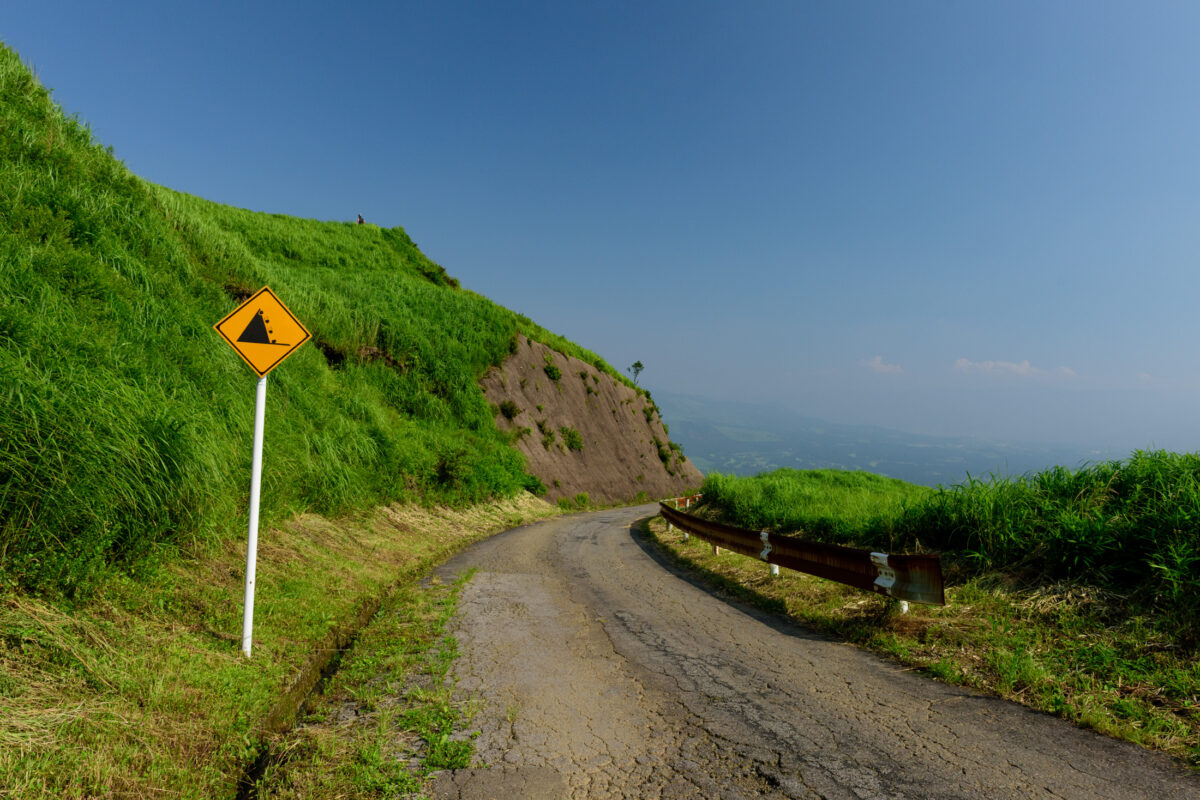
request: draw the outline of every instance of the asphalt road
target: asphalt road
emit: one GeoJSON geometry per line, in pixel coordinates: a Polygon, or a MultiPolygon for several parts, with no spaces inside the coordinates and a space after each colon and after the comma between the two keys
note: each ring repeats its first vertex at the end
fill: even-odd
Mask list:
{"type": "Polygon", "coordinates": [[[439,570],[445,579],[473,566],[479,570],[463,590],[456,626],[462,654],[455,667],[460,698],[474,698],[479,768],[440,775],[433,796],[456,800],[570,798],[912,798],[1123,798],[1200,798],[1200,778],[1163,756],[1080,729],[1053,717],[913,674],[870,654],[812,633],[776,616],[723,599],[661,561],[633,524],[658,512],[654,505],[560,518],[507,532],[466,550],[439,570]]]}

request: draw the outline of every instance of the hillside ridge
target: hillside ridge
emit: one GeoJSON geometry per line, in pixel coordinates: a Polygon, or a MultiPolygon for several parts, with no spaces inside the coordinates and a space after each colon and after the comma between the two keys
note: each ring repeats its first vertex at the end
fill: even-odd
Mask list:
{"type": "Polygon", "coordinates": [[[70,595],[86,590],[109,569],[177,548],[199,549],[245,532],[255,376],[211,327],[250,294],[268,285],[312,334],[313,346],[300,348],[268,378],[261,526],[278,524],[301,510],[336,517],[403,500],[459,506],[517,494],[541,485],[496,419],[478,382],[489,367],[502,365],[520,334],[580,360],[619,384],[629,382],[598,356],[465,288],[422,253],[403,229],[295,218],[222,205],[149,183],[132,174],[80,121],[64,114],[14,51],[0,44],[0,331],[0,570],[0,576],[28,589],[70,595]]]}

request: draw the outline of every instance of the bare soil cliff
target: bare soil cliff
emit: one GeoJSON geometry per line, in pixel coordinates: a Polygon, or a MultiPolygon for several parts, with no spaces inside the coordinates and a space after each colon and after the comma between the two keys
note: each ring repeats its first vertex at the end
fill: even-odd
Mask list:
{"type": "Polygon", "coordinates": [[[516,447],[527,456],[529,472],[545,483],[551,501],[585,492],[593,502],[608,503],[670,497],[699,486],[704,476],[670,441],[658,411],[650,399],[586,363],[521,336],[516,351],[500,368],[492,367],[480,382],[488,399],[496,408],[497,427],[514,435],[516,447]]]}

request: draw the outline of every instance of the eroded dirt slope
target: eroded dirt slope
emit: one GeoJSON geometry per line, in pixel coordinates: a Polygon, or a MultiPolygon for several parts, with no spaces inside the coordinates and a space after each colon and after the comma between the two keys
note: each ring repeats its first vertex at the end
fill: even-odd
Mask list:
{"type": "Polygon", "coordinates": [[[679,450],[673,449],[663,424],[651,400],[585,362],[559,353],[544,345],[519,336],[517,351],[499,368],[491,368],[480,382],[489,401],[498,408],[497,426],[520,435],[516,445],[527,457],[530,471],[548,487],[547,499],[552,501],[585,492],[593,502],[607,503],[633,500],[643,491],[647,500],[668,497],[698,486],[704,476],[679,450]],[[573,443],[572,430],[580,437],[573,443]]]}

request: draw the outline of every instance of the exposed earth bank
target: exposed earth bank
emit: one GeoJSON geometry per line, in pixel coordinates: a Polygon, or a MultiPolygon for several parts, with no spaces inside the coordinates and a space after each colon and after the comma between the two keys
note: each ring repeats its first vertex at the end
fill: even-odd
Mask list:
{"type": "Polygon", "coordinates": [[[643,499],[658,499],[683,493],[700,485],[704,476],[669,440],[667,430],[652,400],[582,360],[561,354],[542,344],[519,335],[515,352],[498,368],[492,367],[480,381],[487,398],[496,408],[496,425],[516,437],[515,445],[527,458],[529,472],[546,484],[550,501],[587,492],[590,501],[607,504],[635,500],[644,491],[643,499]]]}

